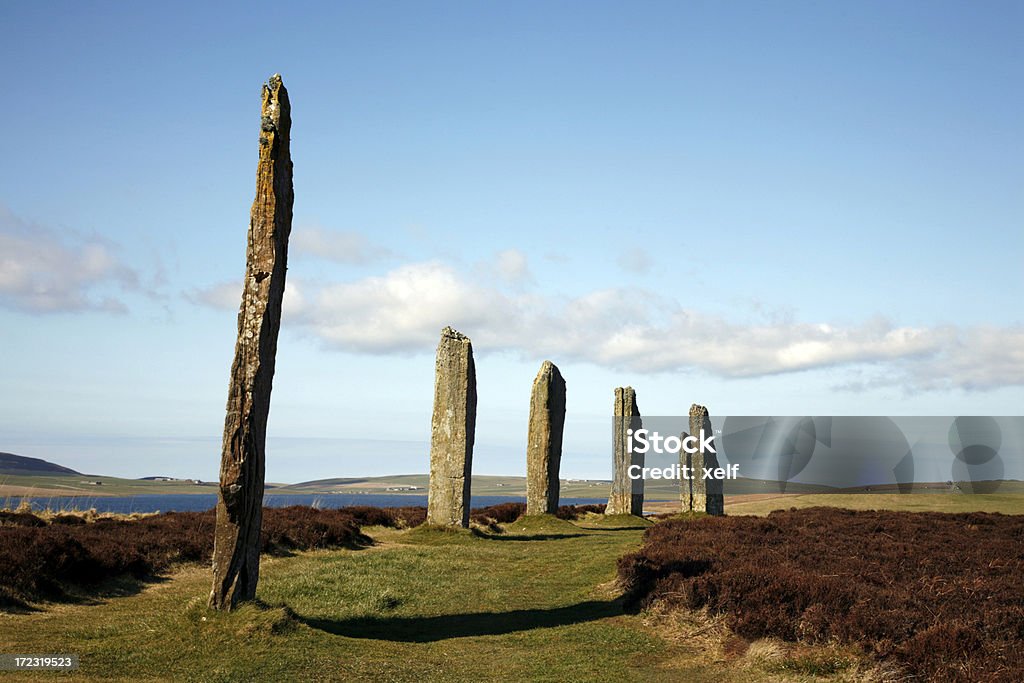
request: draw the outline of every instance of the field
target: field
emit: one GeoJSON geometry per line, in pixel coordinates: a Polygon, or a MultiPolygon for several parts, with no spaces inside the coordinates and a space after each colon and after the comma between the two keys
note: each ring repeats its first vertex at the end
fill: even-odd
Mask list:
{"type": "MultiPolygon", "coordinates": [[[[730,624],[729,610],[694,609],[662,600],[644,601],[634,585],[624,600],[617,568],[620,559],[641,550],[646,529],[671,530],[673,525],[766,522],[763,518],[692,519],[659,523],[589,514],[570,520],[545,517],[514,521],[515,507],[491,510],[489,518],[478,516],[474,532],[365,526],[383,520],[363,517],[360,538],[334,536],[331,549],[298,550],[316,546],[317,538],[288,540],[287,524],[277,526],[275,554],[265,554],[257,603],[225,615],[205,609],[210,570],[194,563],[174,564],[154,577],[129,575],[0,615],[0,652],[61,652],[81,655],[82,668],[74,678],[125,680],[182,679],[212,681],[274,679],[418,681],[422,680],[867,681],[900,680],[902,669],[886,668],[861,647],[835,638],[806,638],[800,643],[730,624]]],[[[940,566],[945,561],[947,542],[931,551],[940,566]]],[[[736,538],[721,535],[720,545],[743,547],[736,538]]],[[[751,579],[757,584],[764,567],[761,563],[751,579]]],[[[34,681],[47,676],[36,673],[21,678],[34,681]]],[[[340,517],[344,511],[311,512],[340,517]]]]}
{"type": "Polygon", "coordinates": [[[779,509],[817,507],[821,506],[836,507],[858,510],[901,510],[917,512],[946,512],[953,513],[979,511],[986,512],[1001,512],[1005,514],[1024,514],[1024,493],[1019,492],[1019,484],[1010,491],[989,494],[937,493],[926,493],[908,495],[893,493],[835,494],[767,494],[763,497],[756,496],[727,498],[726,511],[728,515],[764,515],[779,509]]]}
{"type": "MultiPolygon", "coordinates": [[[[685,647],[659,637],[640,617],[624,615],[613,582],[615,558],[638,544],[645,521],[595,518],[593,523],[576,526],[558,519],[510,526],[506,533],[489,539],[465,532],[365,529],[378,543],[366,549],[321,551],[265,558],[259,594],[264,606],[248,607],[231,614],[211,614],[204,608],[210,573],[204,568],[188,566],[162,581],[145,587],[122,583],[108,589],[125,595],[101,598],[98,604],[56,604],[38,612],[4,615],[0,649],[5,652],[61,651],[79,653],[86,677],[112,679],[164,678],[172,671],[177,679],[225,680],[301,678],[315,680],[637,680],[721,680],[722,669],[685,655],[685,647]]],[[[737,670],[733,680],[760,680],[755,674],[737,670]]]]}
{"type": "MultiPolygon", "coordinates": [[[[158,481],[91,475],[0,473],[0,502],[23,496],[53,498],[52,509],[63,509],[67,506],[82,508],[82,502],[76,503],[70,497],[94,498],[112,496],[188,494],[217,494],[216,482],[193,483],[187,480],[158,481]]],[[[429,476],[416,474],[357,478],[331,479],[295,484],[267,483],[267,494],[272,495],[280,493],[299,494],[401,494],[426,495],[429,476]]],[[[483,496],[525,496],[525,477],[477,475],[473,477],[473,494],[483,496]]],[[[607,498],[610,483],[598,481],[567,480],[562,482],[562,498],[607,498]]],[[[664,497],[678,497],[667,492],[664,497]]]]}
{"type": "MultiPolygon", "coordinates": [[[[574,523],[549,517],[504,525],[504,533],[363,528],[377,543],[368,547],[265,556],[259,592],[261,603],[230,614],[212,614],[204,608],[210,573],[204,566],[184,565],[157,582],[114,581],[92,596],[42,605],[38,611],[0,614],[0,652],[56,651],[81,655],[82,667],[77,677],[118,680],[178,679],[218,681],[297,678],[313,680],[501,680],[810,681],[808,674],[765,667],[757,660],[721,661],[679,638],[668,636],[646,615],[625,615],[615,580],[615,559],[638,546],[648,521],[592,515],[574,523]]],[[[23,674],[24,680],[38,680],[39,674],[23,674]]]]}
{"type": "MultiPolygon", "coordinates": [[[[362,494],[385,493],[408,493],[426,495],[430,475],[424,474],[397,474],[388,476],[328,479],[277,486],[274,491],[280,493],[357,493],[362,494]],[[404,489],[416,486],[414,491],[392,490],[387,489],[404,489]]],[[[526,477],[518,476],[472,475],[472,491],[475,496],[526,496],[526,477]]],[[[561,498],[607,498],[610,486],[609,481],[571,479],[561,481],[561,498]]]]}
{"type": "MultiPolygon", "coordinates": [[[[6,501],[8,508],[17,497],[25,496],[48,499],[48,506],[54,510],[89,509],[91,499],[111,496],[194,494],[217,494],[216,482],[197,483],[188,480],[160,481],[53,472],[30,473],[18,470],[0,471],[0,506],[6,501]]],[[[764,514],[780,506],[779,499],[800,499],[790,504],[800,507],[819,505],[841,505],[858,509],[886,508],[895,505],[902,508],[910,502],[884,486],[851,491],[791,482],[786,485],[786,493],[779,493],[777,482],[741,478],[728,484],[726,506],[734,514],[764,514]]],[[[429,479],[427,474],[397,474],[372,477],[335,478],[289,484],[267,483],[266,494],[312,494],[316,495],[351,494],[426,495],[429,479]]],[[[951,492],[944,483],[921,484],[915,490],[916,509],[932,509],[933,505],[948,506],[948,510],[1003,509],[1015,500],[1022,501],[1016,511],[1024,513],[1024,481],[1003,481],[997,493],[978,496],[951,492]],[[923,495],[944,497],[946,502],[922,501],[923,495]]],[[[474,475],[472,479],[473,495],[525,497],[526,478],[518,476],[474,475]]],[[[670,511],[680,496],[677,481],[652,480],[645,483],[645,510],[653,513],[670,511]]],[[[566,479],[560,482],[561,498],[607,499],[610,481],[566,479]]]]}
{"type": "MultiPolygon", "coordinates": [[[[10,499],[24,496],[54,499],[51,507],[57,510],[74,503],[70,497],[89,498],[111,496],[126,496],[151,494],[162,495],[199,493],[216,494],[216,484],[197,484],[186,481],[159,481],[124,479],[113,477],[90,475],[17,474],[0,474],[0,503],[10,499]]],[[[80,502],[74,505],[81,509],[80,502]]]]}

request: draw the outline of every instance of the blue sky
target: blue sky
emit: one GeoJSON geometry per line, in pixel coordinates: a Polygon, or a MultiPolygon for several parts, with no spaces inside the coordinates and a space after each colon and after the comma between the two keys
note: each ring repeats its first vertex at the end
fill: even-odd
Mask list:
{"type": "Polygon", "coordinates": [[[256,161],[260,85],[279,71],[292,98],[296,202],[287,299],[271,413],[267,473],[272,481],[426,470],[434,349],[441,326],[452,324],[474,339],[480,388],[476,472],[522,475],[529,387],[543,358],[557,362],[568,382],[565,476],[609,477],[608,421],[614,386],[633,385],[645,414],[684,414],[692,401],[707,404],[713,414],[1019,415],[1024,393],[1024,325],[1021,318],[1024,188],[1024,10],[1019,3],[490,3],[172,4],[7,2],[0,5],[5,88],[0,196],[0,449],[50,459],[86,471],[127,476],[164,474],[215,479],[256,161]]]}

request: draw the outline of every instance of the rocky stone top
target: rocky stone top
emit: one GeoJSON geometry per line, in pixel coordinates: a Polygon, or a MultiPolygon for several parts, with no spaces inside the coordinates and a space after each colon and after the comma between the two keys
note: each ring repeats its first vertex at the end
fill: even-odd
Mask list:
{"type": "Polygon", "coordinates": [[[460,341],[466,341],[470,338],[456,330],[450,326],[446,326],[441,332],[441,338],[448,338],[460,341]]]}

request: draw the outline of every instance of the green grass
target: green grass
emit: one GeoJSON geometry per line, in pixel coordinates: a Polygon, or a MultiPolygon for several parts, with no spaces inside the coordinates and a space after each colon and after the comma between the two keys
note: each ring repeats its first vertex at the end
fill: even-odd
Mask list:
{"type": "MultiPolygon", "coordinates": [[[[213,681],[300,679],[304,680],[445,681],[535,680],[540,681],[706,681],[811,680],[803,674],[781,673],[713,661],[645,624],[643,616],[623,614],[614,583],[616,558],[639,545],[646,520],[594,516],[575,524],[547,517],[514,523],[502,534],[422,528],[406,531],[366,529],[379,543],[367,549],[312,552],[284,558],[264,558],[257,604],[226,614],[208,612],[204,604],[210,575],[206,568],[185,567],[165,581],[143,586],[117,586],[118,597],[103,597],[88,604],[45,605],[39,612],[0,615],[0,653],[73,653],[81,656],[81,670],[68,676],[96,680],[146,680],[163,679],[213,681]]],[[[26,681],[56,674],[21,674],[26,681]]]]}

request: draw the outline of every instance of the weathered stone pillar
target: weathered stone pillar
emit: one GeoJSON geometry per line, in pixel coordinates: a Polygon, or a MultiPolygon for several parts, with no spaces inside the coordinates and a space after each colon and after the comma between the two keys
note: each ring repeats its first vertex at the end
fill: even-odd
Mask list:
{"type": "Polygon", "coordinates": [[[231,609],[238,601],[254,599],[259,575],[260,537],[265,465],[265,442],[287,265],[287,247],[292,223],[293,191],[290,152],[290,102],[279,74],[273,75],[263,87],[259,159],[257,170],[256,196],[252,206],[247,241],[247,267],[238,319],[238,335],[230,379],[223,439],[213,561],[213,583],[208,606],[217,609],[231,609]]]}
{"type": "Polygon", "coordinates": [[[471,342],[469,338],[450,327],[444,327],[436,353],[434,402],[432,420],[430,476],[429,484],[427,522],[436,525],[469,527],[472,457],[474,443],[477,396],[475,370],[471,342]]]}
{"type": "MultiPolygon", "coordinates": [[[[704,469],[712,471],[720,467],[716,453],[699,449],[691,457],[693,469],[692,506],[692,511],[703,511],[712,515],[724,515],[724,508],[723,481],[719,479],[704,479],[703,475],[704,469]]],[[[706,436],[713,435],[713,428],[707,408],[697,404],[692,404],[689,413],[690,433],[698,438],[698,446],[702,432],[706,436]]]]}
{"type": "Polygon", "coordinates": [[[629,514],[642,516],[643,508],[643,478],[631,479],[628,472],[631,465],[637,465],[642,468],[644,464],[644,455],[636,452],[630,447],[631,441],[629,430],[635,431],[643,427],[637,405],[635,392],[632,387],[615,388],[613,435],[613,476],[609,500],[605,514],[629,514]]]}
{"type": "MultiPolygon", "coordinates": [[[[688,473],[688,477],[681,477],[680,482],[680,503],[682,512],[688,512],[693,510],[694,481],[693,458],[691,453],[687,452],[685,448],[681,446],[679,453],[679,462],[682,472],[688,473]]],[[[684,432],[680,434],[680,442],[684,443],[689,434],[684,432]]]]}
{"type": "Polygon", "coordinates": [[[531,395],[527,451],[527,505],[526,514],[553,514],[557,511],[559,499],[559,473],[566,406],[566,384],[557,367],[550,361],[545,360],[534,381],[531,395]]]}
{"type": "MultiPolygon", "coordinates": [[[[706,467],[704,453],[699,450],[687,455],[691,466],[692,483],[689,510],[702,512],[706,510],[707,499],[706,482],[703,478],[703,467],[706,467]]],[[[690,434],[695,436],[699,439],[700,431],[708,417],[708,412],[705,407],[697,404],[692,404],[689,413],[689,424],[690,434]]]]}

